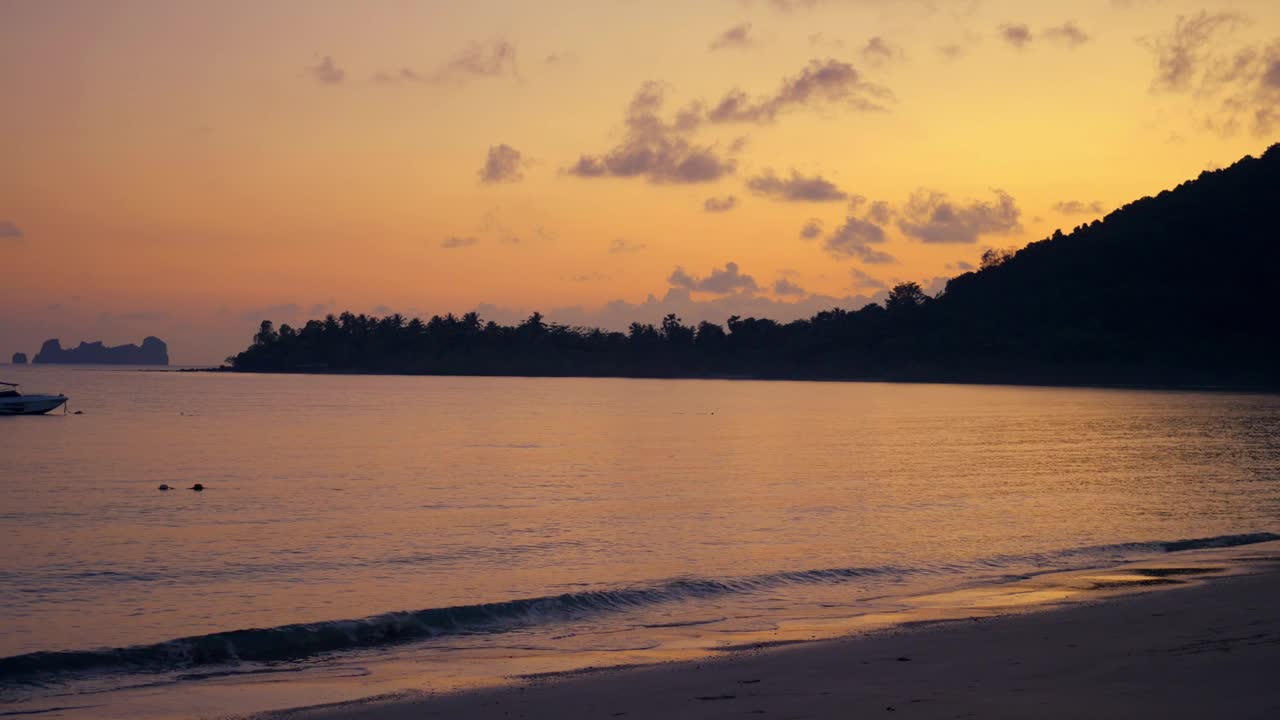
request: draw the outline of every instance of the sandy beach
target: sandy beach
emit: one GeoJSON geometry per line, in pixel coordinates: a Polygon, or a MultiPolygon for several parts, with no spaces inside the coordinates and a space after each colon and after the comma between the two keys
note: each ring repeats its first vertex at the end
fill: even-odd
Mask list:
{"type": "Polygon", "coordinates": [[[1050,602],[1031,612],[900,625],[892,629],[833,640],[742,650],[706,661],[587,672],[548,678],[526,678],[509,687],[435,696],[413,695],[275,713],[277,719],[376,720],[447,717],[539,720],[543,718],[693,718],[754,716],[784,718],[908,717],[917,718],[1077,718],[1186,717],[1270,718],[1280,716],[1280,611],[1280,556],[1274,542],[1258,547],[1232,569],[1210,568],[1215,553],[1197,553],[1199,563],[1188,568],[1183,560],[1091,574],[1072,573],[1059,587],[1076,586],[1085,578],[1095,595],[1071,597],[1066,605],[1050,602]]]}

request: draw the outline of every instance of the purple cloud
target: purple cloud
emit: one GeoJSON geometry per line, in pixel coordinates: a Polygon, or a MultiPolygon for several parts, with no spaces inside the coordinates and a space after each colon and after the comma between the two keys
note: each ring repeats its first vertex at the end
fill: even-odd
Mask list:
{"type": "Polygon", "coordinates": [[[937,191],[921,189],[913,193],[908,202],[901,210],[897,223],[902,233],[926,243],[975,243],[982,235],[1007,233],[1020,229],[1019,221],[1021,214],[1012,196],[1002,190],[995,190],[996,202],[990,203],[976,200],[962,203],[955,202],[945,194],[937,191]]]}
{"type": "Polygon", "coordinates": [[[676,267],[667,280],[672,287],[682,288],[692,291],[721,295],[738,292],[754,293],[760,289],[752,276],[740,273],[738,264],[728,261],[723,269],[713,268],[707,276],[701,277],[690,275],[681,267],[676,267]]]}
{"type": "Polygon", "coordinates": [[[793,169],[789,177],[779,177],[770,169],[766,169],[761,175],[748,179],[746,186],[752,193],[780,201],[795,202],[835,202],[845,200],[850,196],[833,183],[820,175],[805,176],[793,169]]]}
{"type": "Polygon", "coordinates": [[[484,183],[506,183],[517,182],[523,179],[522,166],[522,154],[517,150],[506,144],[501,144],[489,148],[485,164],[479,172],[480,181],[484,183]]]}

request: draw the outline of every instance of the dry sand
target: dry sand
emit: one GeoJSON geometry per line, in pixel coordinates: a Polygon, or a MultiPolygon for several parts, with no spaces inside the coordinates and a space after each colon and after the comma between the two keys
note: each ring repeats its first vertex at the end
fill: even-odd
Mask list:
{"type": "MultiPolygon", "coordinates": [[[[432,697],[420,695],[290,711],[271,717],[337,720],[405,720],[421,718],[475,718],[500,720],[568,718],[1043,718],[1280,718],[1280,559],[1257,554],[1242,574],[1197,582],[1147,587],[1145,592],[1011,616],[911,625],[868,635],[739,652],[709,661],[586,673],[530,681],[511,687],[432,697]]],[[[1179,575],[1149,572],[1153,583],[1170,582],[1179,575]]]]}

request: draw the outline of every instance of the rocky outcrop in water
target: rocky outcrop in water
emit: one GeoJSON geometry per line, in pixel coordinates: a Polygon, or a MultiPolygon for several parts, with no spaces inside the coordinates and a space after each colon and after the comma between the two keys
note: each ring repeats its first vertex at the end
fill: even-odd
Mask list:
{"type": "Polygon", "coordinates": [[[21,352],[17,352],[12,355],[11,363],[15,365],[24,365],[28,363],[28,358],[26,354],[21,352]]]}
{"type": "Polygon", "coordinates": [[[133,344],[107,347],[101,341],[89,342],[82,342],[75,348],[63,349],[58,339],[46,340],[33,360],[35,364],[107,364],[130,365],[169,365],[166,342],[152,336],[144,339],[141,346],[133,344]]]}

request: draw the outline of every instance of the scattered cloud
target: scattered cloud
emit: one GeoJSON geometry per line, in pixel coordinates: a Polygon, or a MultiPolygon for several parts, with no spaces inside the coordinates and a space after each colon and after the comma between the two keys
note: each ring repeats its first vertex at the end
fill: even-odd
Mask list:
{"type": "MultiPolygon", "coordinates": [[[[824,6],[856,6],[873,7],[887,13],[891,10],[910,10],[916,15],[929,15],[946,9],[949,15],[958,19],[971,15],[980,4],[980,0],[947,1],[933,0],[765,0],[766,5],[781,13],[788,14],[800,11],[809,11],[824,6]]],[[[738,0],[745,5],[752,5],[754,0],[738,0]]]]}
{"type": "Polygon", "coordinates": [[[1182,92],[1190,90],[1194,79],[1206,63],[1215,35],[1235,28],[1245,22],[1244,16],[1230,12],[1211,13],[1203,10],[1194,16],[1179,15],[1171,32],[1166,35],[1144,40],[1156,56],[1157,72],[1152,84],[1152,90],[1160,92],[1182,92]]]}
{"type": "Polygon", "coordinates": [[[516,47],[508,41],[498,40],[488,45],[474,43],[462,51],[438,70],[436,75],[443,80],[458,80],[469,77],[498,77],[506,75],[516,76],[518,73],[516,65],[516,47]]]}
{"type": "Polygon", "coordinates": [[[543,60],[544,64],[549,65],[568,65],[579,63],[579,58],[576,54],[568,52],[553,52],[546,55],[543,60]]]}
{"type": "Polygon", "coordinates": [[[14,239],[12,240],[22,239],[24,235],[20,228],[11,221],[0,220],[0,240],[7,239],[14,239]]]}
{"type": "Polygon", "coordinates": [[[958,60],[968,54],[971,49],[982,43],[982,35],[968,31],[959,39],[950,43],[946,43],[938,47],[938,51],[945,61],[953,61],[958,60]]]}
{"type": "Polygon", "coordinates": [[[1018,49],[1024,49],[1033,39],[1033,35],[1029,26],[1025,24],[1015,23],[1008,23],[1000,26],[999,31],[1000,36],[1004,42],[1018,49]]]}
{"type": "Polygon", "coordinates": [[[868,247],[864,246],[852,248],[854,257],[868,264],[892,264],[897,262],[897,259],[891,254],[868,247]]]}
{"type": "Polygon", "coordinates": [[[1153,92],[1189,94],[1197,104],[1211,107],[1203,115],[1202,126],[1223,135],[1233,135],[1246,125],[1257,136],[1269,136],[1280,128],[1280,37],[1267,44],[1246,45],[1230,51],[1222,48],[1219,39],[1232,30],[1248,22],[1242,15],[1226,12],[1212,13],[1203,11],[1193,16],[1179,16],[1170,34],[1144,40],[1156,57],[1157,70],[1151,86],[1153,92]]]}
{"type": "Polygon", "coordinates": [[[346,75],[345,71],[341,68],[337,66],[332,57],[325,55],[318,64],[306,68],[307,73],[318,82],[325,85],[338,85],[344,82],[346,75]]]}
{"type": "Polygon", "coordinates": [[[1091,40],[1090,36],[1072,21],[1067,21],[1060,25],[1046,28],[1042,33],[1045,37],[1054,42],[1070,48],[1074,48],[1087,43],[1091,40]]]}
{"type": "Polygon", "coordinates": [[[737,206],[738,202],[736,196],[730,195],[723,197],[715,197],[707,198],[704,202],[704,211],[712,213],[722,213],[731,211],[737,206]]]}
{"type": "Polygon", "coordinates": [[[811,46],[819,47],[822,46],[838,49],[842,49],[845,45],[844,41],[836,38],[830,38],[821,32],[808,35],[808,41],[811,46]]]}
{"type": "Polygon", "coordinates": [[[854,217],[848,217],[843,225],[834,232],[826,241],[828,249],[837,248],[854,244],[874,244],[883,243],[886,239],[886,235],[881,227],[873,223],[854,217]]]}
{"type": "Polygon", "coordinates": [[[632,242],[622,238],[617,238],[610,242],[608,250],[609,254],[627,254],[643,251],[647,246],[646,244],[632,242]]]}
{"type": "Polygon", "coordinates": [[[785,178],[777,176],[773,170],[767,168],[761,175],[748,179],[746,185],[752,193],[780,201],[795,202],[834,202],[846,200],[849,196],[832,182],[819,175],[805,176],[792,169],[790,176],[785,178]]]}
{"type": "Polygon", "coordinates": [[[800,9],[811,9],[819,5],[822,0],[768,0],[770,6],[779,11],[787,13],[800,9]]]}
{"type": "Polygon", "coordinates": [[[665,100],[663,86],[649,81],[637,91],[628,108],[625,121],[627,134],[618,145],[603,154],[584,154],[565,172],[583,178],[614,177],[643,177],[654,183],[695,183],[715,181],[735,171],[737,162],[731,157],[722,155],[714,145],[696,145],[690,137],[701,122],[698,106],[691,106],[678,113],[670,124],[662,119],[661,114],[665,100]]]}
{"type": "Polygon", "coordinates": [[[806,240],[810,240],[815,239],[821,235],[823,231],[823,224],[821,220],[816,218],[811,218],[805,222],[800,231],[800,237],[806,240]]]}
{"type": "Polygon", "coordinates": [[[882,264],[896,262],[895,257],[875,249],[871,245],[882,244],[888,239],[882,227],[870,221],[849,216],[842,225],[824,240],[823,246],[824,250],[835,257],[846,258],[855,258],[870,264],[882,264]]]}
{"type": "Polygon", "coordinates": [[[683,288],[691,291],[722,295],[738,292],[756,292],[760,289],[752,276],[740,273],[738,264],[728,261],[723,269],[713,268],[707,276],[701,277],[690,275],[681,267],[676,267],[668,278],[668,282],[672,287],[683,288]]]}
{"type": "Polygon", "coordinates": [[[851,64],[830,59],[812,61],[795,76],[786,78],[773,95],[753,99],[740,89],[730,90],[714,107],[695,101],[677,112],[671,121],[664,120],[665,90],[661,84],[651,81],[642,85],[629,104],[625,119],[626,132],[623,140],[605,153],[584,153],[564,172],[583,178],[614,177],[643,177],[654,183],[695,183],[715,181],[736,171],[736,154],[745,147],[747,137],[736,138],[723,152],[718,145],[695,143],[694,134],[706,124],[747,123],[769,124],[789,109],[835,103],[861,110],[884,110],[882,102],[892,100],[892,93],[881,86],[865,81],[851,64]]]}
{"type": "Polygon", "coordinates": [[[975,266],[971,263],[964,260],[960,260],[949,264],[945,267],[950,270],[955,270],[965,272],[971,271],[975,269],[975,266]]]}
{"type": "Polygon", "coordinates": [[[752,23],[741,23],[726,30],[716,37],[709,45],[709,49],[713,51],[728,49],[744,49],[752,47],[756,44],[754,39],[751,35],[752,23]]]}
{"type": "Polygon", "coordinates": [[[1219,59],[1212,71],[1207,74],[1204,89],[1206,94],[1219,96],[1221,100],[1217,115],[1206,119],[1205,126],[1224,135],[1234,134],[1246,122],[1255,136],[1270,137],[1280,128],[1280,38],[1263,47],[1251,47],[1240,50],[1230,59],[1219,59]]]}
{"type": "MultiPolygon", "coordinates": [[[[485,211],[476,230],[480,235],[492,237],[500,242],[513,245],[520,244],[522,240],[521,233],[509,226],[502,206],[495,206],[485,211]]],[[[534,234],[540,239],[546,239],[546,234],[542,226],[538,226],[534,234]]]]}
{"type": "Polygon", "coordinates": [[[867,218],[872,221],[882,225],[889,223],[894,215],[891,206],[886,201],[875,201],[869,206],[867,214],[867,218]]]}
{"type": "Polygon", "coordinates": [[[515,45],[505,40],[497,40],[487,44],[474,43],[465,48],[451,59],[432,71],[423,72],[410,67],[403,67],[395,71],[380,71],[374,75],[373,81],[384,84],[416,83],[421,84],[463,84],[469,80],[478,78],[519,77],[516,61],[517,53],[515,45]]]}
{"type": "Polygon", "coordinates": [[[777,279],[773,285],[773,294],[779,296],[803,296],[808,293],[804,288],[784,276],[783,278],[777,279]]]}
{"type": "MultiPolygon", "coordinates": [[[[1069,20],[1059,25],[1046,27],[1041,32],[1041,36],[1056,44],[1069,48],[1075,48],[1090,41],[1091,37],[1073,21],[1069,20]]],[[[1035,36],[1030,26],[1022,23],[1005,23],[998,28],[999,37],[1006,43],[1015,48],[1021,50],[1032,44],[1035,36]]]]}
{"type": "Polygon", "coordinates": [[[537,240],[545,242],[554,242],[559,240],[558,234],[542,225],[535,226],[534,235],[537,240]]]}
{"type": "Polygon", "coordinates": [[[1074,200],[1056,202],[1052,207],[1055,211],[1063,215],[1099,215],[1105,212],[1106,208],[1100,201],[1086,202],[1074,200]]]}
{"type": "Polygon", "coordinates": [[[478,173],[481,182],[490,184],[519,182],[523,177],[521,152],[506,144],[500,144],[489,148],[485,163],[478,173]]]}
{"type": "Polygon", "coordinates": [[[378,84],[389,85],[405,83],[433,84],[435,81],[431,75],[408,67],[403,67],[395,71],[379,71],[373,75],[373,81],[378,84]]]}
{"type": "Polygon", "coordinates": [[[860,290],[883,290],[888,288],[887,283],[870,275],[859,268],[854,267],[850,269],[851,285],[855,291],[860,290]]]}
{"type": "Polygon", "coordinates": [[[826,104],[839,104],[860,111],[884,111],[884,103],[892,99],[892,94],[887,88],[865,80],[851,64],[828,58],[824,60],[813,60],[795,76],[785,78],[777,91],[769,96],[753,99],[740,89],[731,90],[707,112],[707,118],[714,123],[749,123],[768,124],[776,121],[780,114],[794,108],[826,104]]]}
{"type": "Polygon", "coordinates": [[[468,247],[476,245],[479,241],[476,237],[470,236],[448,236],[440,243],[440,247],[446,249],[454,249],[468,247]]]}
{"type": "Polygon", "coordinates": [[[997,199],[992,203],[975,200],[961,203],[953,201],[945,194],[934,190],[921,189],[914,192],[899,214],[897,226],[905,234],[926,243],[975,243],[982,235],[1007,233],[1020,229],[1019,221],[1021,214],[1013,197],[1002,190],[994,190],[997,199]]]}
{"type": "Polygon", "coordinates": [[[863,60],[873,67],[881,67],[903,59],[906,53],[900,48],[892,45],[881,36],[873,36],[861,50],[861,56],[863,60]]]}

